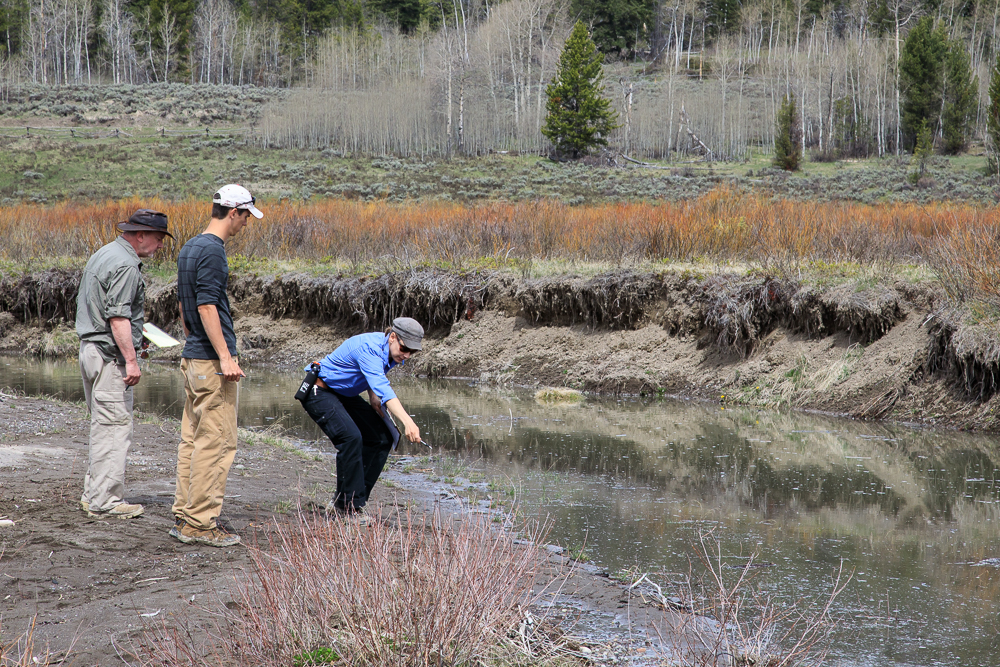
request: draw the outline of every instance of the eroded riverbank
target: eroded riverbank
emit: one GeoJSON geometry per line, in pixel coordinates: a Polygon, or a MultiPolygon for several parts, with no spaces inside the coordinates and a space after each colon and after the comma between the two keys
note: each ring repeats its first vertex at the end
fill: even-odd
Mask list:
{"type": "MultiPolygon", "coordinates": [[[[465,376],[484,383],[571,387],[590,392],[685,396],[758,407],[788,406],[871,419],[886,419],[980,430],[996,431],[1000,354],[987,325],[971,324],[949,309],[943,295],[932,284],[854,279],[830,286],[733,273],[700,274],[689,271],[653,273],[616,272],[589,278],[566,276],[532,279],[494,271],[465,272],[409,271],[371,277],[235,275],[230,286],[241,350],[245,358],[293,368],[326,354],[350,334],[382,328],[393,317],[405,313],[428,324],[429,340],[410,370],[431,377],[465,376]]],[[[0,281],[0,352],[58,356],[75,355],[77,343],[71,327],[77,272],[53,270],[0,281]]],[[[147,318],[180,337],[174,283],[166,282],[150,287],[147,318]]],[[[171,358],[177,350],[159,352],[160,358],[171,358]]]]}

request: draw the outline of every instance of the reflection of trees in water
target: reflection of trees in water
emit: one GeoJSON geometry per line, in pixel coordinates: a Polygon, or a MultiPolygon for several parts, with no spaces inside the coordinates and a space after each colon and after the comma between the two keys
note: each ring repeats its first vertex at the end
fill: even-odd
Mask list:
{"type": "Polygon", "coordinates": [[[432,423],[437,440],[465,456],[512,462],[529,469],[568,471],[626,479],[678,496],[703,499],[726,498],[766,515],[792,507],[815,511],[821,509],[852,512],[877,511],[905,524],[921,518],[951,520],[953,504],[974,499],[996,501],[997,450],[982,438],[920,430],[899,426],[850,422],[830,418],[735,409],[716,412],[708,406],[592,400],[579,408],[553,408],[518,398],[466,387],[441,388],[435,396],[418,391],[415,403],[430,402],[435,407],[421,406],[422,423],[432,423]],[[509,410],[515,415],[517,426],[510,437],[495,427],[509,410]],[[481,426],[469,425],[469,415],[478,415],[481,426]]]}

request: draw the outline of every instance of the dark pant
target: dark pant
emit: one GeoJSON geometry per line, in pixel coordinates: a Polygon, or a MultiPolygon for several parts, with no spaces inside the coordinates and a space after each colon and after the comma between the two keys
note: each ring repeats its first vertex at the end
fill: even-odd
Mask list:
{"type": "Polygon", "coordinates": [[[337,486],[334,502],[337,508],[348,511],[359,509],[364,506],[383,469],[391,449],[392,442],[390,433],[382,419],[370,404],[359,396],[348,397],[318,387],[311,391],[302,406],[329,438],[336,449],[337,486]]]}

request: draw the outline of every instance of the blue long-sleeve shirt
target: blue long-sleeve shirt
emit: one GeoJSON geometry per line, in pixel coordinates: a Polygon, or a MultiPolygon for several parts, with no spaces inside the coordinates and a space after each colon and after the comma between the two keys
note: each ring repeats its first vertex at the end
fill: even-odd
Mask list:
{"type": "Polygon", "coordinates": [[[389,352],[389,337],[383,333],[376,332],[357,335],[348,339],[319,363],[321,367],[319,376],[331,390],[346,396],[355,396],[370,389],[378,396],[382,403],[397,397],[386,378],[386,372],[398,364],[391,359],[389,352]]]}

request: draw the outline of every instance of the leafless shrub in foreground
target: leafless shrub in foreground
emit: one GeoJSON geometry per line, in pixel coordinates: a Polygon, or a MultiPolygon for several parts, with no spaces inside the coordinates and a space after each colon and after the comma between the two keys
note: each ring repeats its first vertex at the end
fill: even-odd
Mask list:
{"type": "Polygon", "coordinates": [[[697,558],[704,569],[699,575],[692,571],[681,583],[675,584],[674,596],[665,596],[660,587],[643,575],[633,582],[629,591],[637,589],[643,582],[649,582],[648,594],[667,611],[673,610],[682,612],[668,616],[658,631],[662,642],[669,653],[668,663],[693,667],[793,667],[823,664],[827,653],[829,637],[836,624],[829,614],[834,601],[849,583],[851,575],[845,575],[841,567],[834,575],[828,592],[820,599],[809,601],[802,599],[792,605],[782,605],[757,582],[757,575],[762,564],[752,558],[736,569],[724,565],[720,542],[710,533],[702,533],[695,548],[697,558]]]}
{"type": "MultiPolygon", "coordinates": [[[[418,517],[402,514],[397,519],[364,526],[302,514],[289,524],[275,523],[263,548],[250,547],[251,573],[235,582],[234,601],[220,607],[214,641],[207,651],[192,650],[194,635],[163,628],[147,631],[142,647],[146,665],[159,667],[198,664],[229,664],[286,667],[322,658],[336,664],[420,666],[488,664],[539,664],[538,645],[523,629],[533,623],[526,609],[535,598],[531,588],[544,560],[539,551],[492,525],[491,517],[463,515],[456,521],[436,513],[418,517]]],[[[527,537],[536,545],[544,531],[536,526],[527,537]]]]}

